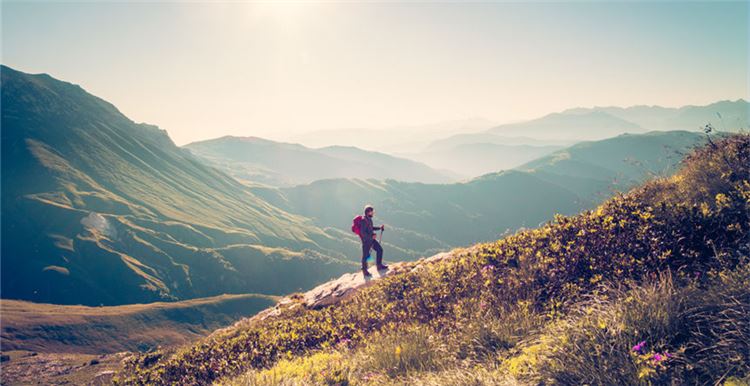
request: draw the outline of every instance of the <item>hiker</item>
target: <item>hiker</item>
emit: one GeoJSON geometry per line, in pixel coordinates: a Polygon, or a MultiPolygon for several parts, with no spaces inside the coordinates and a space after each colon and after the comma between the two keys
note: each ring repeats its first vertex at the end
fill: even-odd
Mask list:
{"type": "Polygon", "coordinates": [[[368,271],[367,257],[369,257],[371,248],[375,250],[377,254],[376,260],[377,270],[385,270],[389,267],[382,263],[383,253],[382,247],[378,241],[375,231],[378,230],[384,231],[385,226],[374,227],[373,223],[374,209],[371,205],[366,205],[364,209],[364,216],[357,216],[354,220],[353,231],[359,235],[362,242],[362,272],[365,277],[370,277],[371,275],[368,271]]]}

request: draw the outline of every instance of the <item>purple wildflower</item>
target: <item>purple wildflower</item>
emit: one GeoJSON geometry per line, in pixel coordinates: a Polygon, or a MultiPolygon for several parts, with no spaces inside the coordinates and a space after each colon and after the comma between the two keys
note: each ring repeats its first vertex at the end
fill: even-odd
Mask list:
{"type": "Polygon", "coordinates": [[[631,348],[633,352],[642,353],[642,352],[646,345],[646,341],[645,340],[640,342],[631,348]]]}
{"type": "Polygon", "coordinates": [[[665,359],[665,357],[658,353],[654,353],[652,358],[655,362],[659,362],[665,359]]]}

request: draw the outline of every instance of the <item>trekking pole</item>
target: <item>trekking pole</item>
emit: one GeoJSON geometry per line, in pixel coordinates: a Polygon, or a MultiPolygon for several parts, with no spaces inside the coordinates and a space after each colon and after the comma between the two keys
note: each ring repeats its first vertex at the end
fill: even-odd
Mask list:
{"type": "Polygon", "coordinates": [[[382,242],[383,230],[381,227],[380,233],[380,237],[378,241],[379,243],[382,242]]]}

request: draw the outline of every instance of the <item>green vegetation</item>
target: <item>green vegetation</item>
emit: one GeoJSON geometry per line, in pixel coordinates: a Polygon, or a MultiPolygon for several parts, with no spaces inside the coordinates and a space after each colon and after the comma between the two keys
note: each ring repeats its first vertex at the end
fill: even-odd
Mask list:
{"type": "Polygon", "coordinates": [[[748,246],[750,231],[750,135],[738,135],[710,144],[688,156],[679,172],[672,177],[653,180],[625,195],[617,195],[594,210],[571,217],[557,216],[553,222],[493,242],[454,252],[454,257],[436,264],[380,280],[348,300],[318,311],[289,306],[280,316],[212,337],[174,352],[157,352],[132,359],[120,377],[120,382],[135,384],[206,384],[216,381],[264,385],[276,380],[291,385],[316,384],[531,384],[606,383],[609,378],[621,384],[666,384],[688,380],[697,383],[743,382],[750,374],[750,304],[748,246]]]}
{"type": "Polygon", "coordinates": [[[186,151],[175,146],[164,131],[150,125],[134,123],[110,104],[73,85],[42,75],[27,74],[2,66],[2,298],[65,304],[108,305],[185,299],[231,293],[284,294],[311,286],[354,267],[343,251],[357,250],[352,241],[342,241],[338,234],[328,234],[303,217],[284,212],[252,194],[246,186],[218,170],[204,165],[186,151]]]}
{"type": "Polygon", "coordinates": [[[258,312],[275,304],[276,298],[262,295],[247,294],[243,295],[226,295],[175,302],[165,302],[104,307],[95,307],[43,304],[10,300],[0,300],[0,312],[2,316],[2,350],[26,350],[51,353],[80,353],[97,354],[127,351],[147,351],[158,346],[176,346],[193,342],[219,328],[225,327],[242,318],[258,312]]]}

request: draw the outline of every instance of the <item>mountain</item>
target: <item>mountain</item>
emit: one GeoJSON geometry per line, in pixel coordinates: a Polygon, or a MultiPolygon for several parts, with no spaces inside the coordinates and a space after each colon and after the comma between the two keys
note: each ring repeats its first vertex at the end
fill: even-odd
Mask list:
{"type": "Polygon", "coordinates": [[[570,141],[548,140],[526,137],[507,137],[487,132],[479,132],[477,133],[464,133],[454,135],[431,142],[425,149],[426,152],[432,152],[447,151],[458,146],[476,144],[491,144],[511,146],[525,145],[534,146],[568,146],[574,143],[570,141]]]}
{"type": "Polygon", "coordinates": [[[195,384],[249,385],[283,383],[292,384],[536,385],[541,384],[744,384],[750,375],[750,267],[747,238],[750,227],[750,135],[738,135],[718,140],[691,153],[673,177],[655,179],[574,216],[559,216],[535,229],[527,229],[504,238],[409,263],[398,264],[380,277],[366,280],[352,273],[303,294],[292,295],[275,307],[178,351],[161,350],[129,358],[118,378],[122,383],[138,385],[195,384]]]}
{"type": "Polygon", "coordinates": [[[489,133],[505,136],[523,136],[542,139],[575,141],[583,139],[594,140],[603,139],[625,133],[636,133],[649,131],[636,124],[603,111],[575,111],[552,113],[540,118],[524,122],[501,125],[491,129],[489,133]]]}
{"type": "Polygon", "coordinates": [[[720,101],[704,106],[685,106],[678,108],[668,108],[657,106],[634,106],[626,108],[618,107],[596,107],[592,109],[581,109],[569,110],[569,112],[596,111],[602,111],[651,130],[699,130],[707,124],[711,124],[716,130],[734,132],[743,129],[747,130],[750,125],[750,103],[742,99],[734,101],[720,101]]]}
{"type": "Polygon", "coordinates": [[[641,133],[651,131],[670,131],[677,130],[700,131],[705,125],[710,124],[719,131],[734,132],[750,127],[750,103],[742,99],[734,101],[721,101],[703,106],[686,106],[675,108],[656,106],[574,108],[525,122],[503,125],[490,129],[489,133],[506,136],[525,136],[537,139],[594,140],[610,137],[626,133],[641,133]]]}
{"type": "Polygon", "coordinates": [[[329,145],[333,143],[340,145],[349,146],[391,154],[419,152],[430,142],[452,135],[469,132],[476,132],[486,130],[496,125],[493,121],[481,118],[468,118],[470,119],[454,120],[422,125],[391,127],[378,129],[372,128],[355,128],[324,130],[318,130],[292,137],[291,140],[315,148],[329,145]]]}
{"type": "Polygon", "coordinates": [[[31,75],[2,66],[2,77],[2,298],[64,304],[108,305],[165,300],[176,300],[232,293],[282,294],[316,284],[352,267],[341,252],[353,248],[337,234],[327,234],[303,217],[280,210],[254,195],[246,186],[227,175],[205,165],[187,151],[176,147],[164,131],[154,126],[132,122],[112,105],[78,87],[43,74],[31,75]]]}
{"type": "Polygon", "coordinates": [[[273,186],[289,186],[309,183],[316,180],[334,178],[360,178],[364,176],[377,179],[393,179],[414,182],[437,183],[451,182],[452,178],[423,164],[377,152],[366,151],[353,147],[334,146],[317,149],[308,148],[301,145],[276,142],[252,137],[224,137],[216,139],[187,144],[185,148],[211,164],[240,180],[266,184],[273,186]]]}
{"type": "Polygon", "coordinates": [[[254,193],[287,211],[313,218],[316,223],[350,233],[351,219],[362,211],[363,203],[372,203],[376,209],[376,222],[390,224],[383,237],[387,258],[415,258],[457,246],[498,237],[503,232],[523,226],[535,226],[559,212],[579,211],[584,204],[578,196],[564,187],[544,181],[528,173],[510,171],[463,183],[443,185],[407,183],[396,181],[357,180],[347,179],[318,181],[311,184],[281,189],[255,188],[254,193]]]}
{"type": "Polygon", "coordinates": [[[449,170],[462,175],[474,177],[503,170],[511,169],[562,148],[558,146],[506,145],[489,142],[460,144],[446,149],[426,151],[418,154],[405,155],[410,158],[424,163],[438,169],[449,170]]]}
{"type": "Polygon", "coordinates": [[[488,174],[463,183],[437,185],[386,181],[341,179],[318,181],[311,184],[279,189],[260,187],[253,188],[253,193],[283,210],[311,218],[318,224],[350,233],[351,218],[361,212],[364,203],[372,203],[376,209],[376,222],[389,224],[383,236],[387,257],[416,258],[454,247],[494,239],[505,232],[537,225],[557,213],[571,214],[592,206],[611,195],[613,190],[623,190],[654,175],[667,175],[673,172],[686,152],[705,141],[705,135],[686,132],[663,132],[634,135],[625,135],[605,140],[578,144],[544,157],[513,170],[488,174]]]}
{"type": "Polygon", "coordinates": [[[524,171],[546,181],[563,185],[573,183],[572,181],[586,181],[576,185],[580,187],[577,193],[594,200],[608,197],[613,189],[625,189],[636,184],[649,177],[670,175],[688,152],[705,141],[705,135],[693,132],[681,131],[660,132],[657,131],[643,134],[623,134],[616,137],[598,141],[581,142],[519,166],[516,170],[524,171]]]}
{"type": "Polygon", "coordinates": [[[482,132],[455,134],[432,142],[423,151],[401,155],[422,162],[432,167],[448,170],[469,176],[515,167],[543,155],[558,146],[567,145],[584,140],[599,140],[629,133],[638,134],[654,131],[668,131],[685,130],[698,132],[709,123],[717,132],[737,132],[750,126],[750,103],[741,99],[734,101],[721,101],[704,106],[685,106],[678,108],[652,106],[574,108],[544,116],[533,120],[502,125],[482,132]]]}

